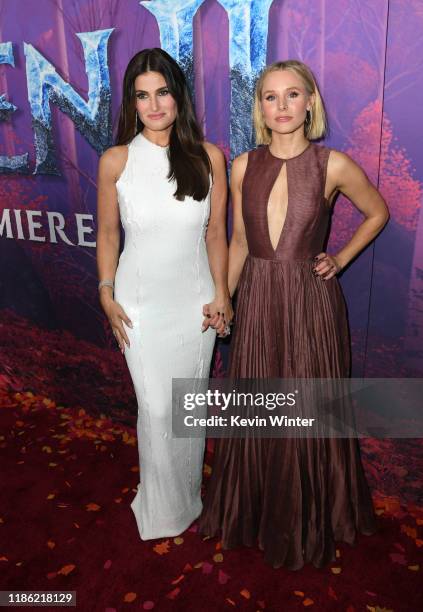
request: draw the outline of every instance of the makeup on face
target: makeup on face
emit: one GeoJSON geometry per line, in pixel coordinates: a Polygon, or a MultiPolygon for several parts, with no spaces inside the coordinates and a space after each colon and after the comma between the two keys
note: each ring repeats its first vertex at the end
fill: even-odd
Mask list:
{"type": "Polygon", "coordinates": [[[302,96],[305,97],[305,92],[300,90],[300,88],[296,87],[292,87],[284,90],[276,90],[265,91],[262,95],[262,100],[265,100],[270,103],[274,102],[277,108],[284,109],[293,104],[296,100],[302,96]]]}
{"type": "Polygon", "coordinates": [[[296,129],[304,122],[309,102],[309,96],[300,77],[291,71],[287,70],[282,70],[269,73],[264,80],[261,96],[261,108],[266,125],[272,129],[277,129],[285,130],[285,125],[289,132],[296,129]]]}
{"type": "Polygon", "coordinates": [[[164,78],[162,74],[152,71],[141,74],[135,80],[135,84],[136,108],[141,120],[146,127],[152,129],[165,129],[171,125],[176,119],[177,106],[175,100],[171,94],[164,78]]]}

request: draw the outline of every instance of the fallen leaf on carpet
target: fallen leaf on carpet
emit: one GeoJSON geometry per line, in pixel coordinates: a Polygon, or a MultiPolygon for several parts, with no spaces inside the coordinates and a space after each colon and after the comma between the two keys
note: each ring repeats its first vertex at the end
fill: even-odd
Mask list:
{"type": "Polygon", "coordinates": [[[405,565],[406,564],[406,560],[404,555],[403,554],[395,553],[390,553],[389,556],[390,557],[392,562],[397,563],[401,565],[405,565]]]}
{"type": "Polygon", "coordinates": [[[96,511],[100,510],[101,507],[98,504],[94,503],[90,503],[86,505],[86,510],[89,511],[96,511]]]}
{"type": "Polygon", "coordinates": [[[414,539],[418,538],[417,537],[417,531],[416,529],[404,524],[402,525],[401,526],[401,532],[405,533],[406,534],[410,537],[414,539]]]}
{"type": "Polygon", "coordinates": [[[137,595],[137,594],[133,592],[130,592],[126,593],[123,599],[123,601],[128,602],[132,602],[136,599],[137,595]]]}
{"type": "Polygon", "coordinates": [[[178,595],[180,591],[180,588],[177,588],[167,594],[166,597],[170,599],[175,599],[178,595]]]}
{"type": "Polygon", "coordinates": [[[329,597],[335,600],[338,600],[338,598],[334,590],[330,585],[328,588],[328,593],[329,597]]]}
{"type": "Polygon", "coordinates": [[[169,551],[170,546],[169,545],[169,540],[167,540],[163,542],[154,546],[153,548],[154,552],[155,552],[160,555],[165,554],[167,554],[169,551]]]}
{"type": "Polygon", "coordinates": [[[69,564],[64,566],[57,572],[58,574],[67,575],[72,572],[75,568],[76,566],[73,564],[69,564]]]}
{"type": "Polygon", "coordinates": [[[218,582],[221,584],[226,584],[230,577],[230,576],[221,570],[219,568],[218,578],[218,582]]]}

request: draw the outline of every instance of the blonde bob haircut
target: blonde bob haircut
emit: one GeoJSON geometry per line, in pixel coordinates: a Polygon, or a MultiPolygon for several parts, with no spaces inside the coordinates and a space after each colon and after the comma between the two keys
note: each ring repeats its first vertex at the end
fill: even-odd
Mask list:
{"type": "Polygon", "coordinates": [[[273,63],[266,67],[261,73],[256,83],[253,110],[253,119],[257,144],[270,144],[271,140],[271,131],[266,125],[261,111],[260,104],[264,79],[270,72],[277,71],[289,70],[297,74],[303,82],[308,95],[315,94],[315,99],[311,109],[311,116],[307,113],[308,120],[304,122],[304,132],[307,139],[312,140],[319,139],[326,135],[328,128],[325,110],[323,100],[320,93],[317,82],[311,70],[302,62],[295,60],[288,60],[273,63]]]}

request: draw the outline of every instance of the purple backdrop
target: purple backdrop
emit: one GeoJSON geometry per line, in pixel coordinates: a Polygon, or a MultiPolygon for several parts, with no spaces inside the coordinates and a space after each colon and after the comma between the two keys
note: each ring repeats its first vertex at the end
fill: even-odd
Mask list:
{"type": "MultiPolygon", "coordinates": [[[[423,174],[422,159],[423,124],[420,118],[423,105],[423,9],[420,1],[381,0],[353,1],[275,0],[269,8],[267,62],[295,57],[309,64],[318,78],[328,110],[331,132],[326,144],[349,153],[361,165],[386,198],[392,219],[378,240],[359,257],[341,278],[347,301],[352,332],[354,372],[355,376],[423,376],[423,216],[421,212],[423,174]]],[[[34,133],[28,96],[24,42],[34,46],[84,99],[88,96],[85,64],[78,33],[114,28],[108,43],[108,63],[111,85],[112,118],[116,121],[124,69],[133,54],[144,47],[161,46],[159,26],[153,14],[136,0],[83,0],[72,3],[61,0],[43,0],[28,4],[25,11],[13,0],[0,1],[0,42],[12,42],[15,66],[0,63],[0,93],[18,108],[0,127],[0,156],[29,154],[30,175],[0,174],[0,212],[12,209],[62,212],[70,236],[76,236],[75,214],[95,215],[97,152],[75,128],[73,121],[52,103],[52,130],[61,176],[34,175],[34,133]]],[[[125,367],[99,307],[96,292],[95,248],[31,240],[14,235],[8,239],[4,226],[0,242],[1,384],[17,389],[30,388],[38,393],[118,414],[135,409],[125,367]]],[[[229,159],[231,78],[228,12],[215,0],[204,1],[192,21],[196,110],[209,140],[221,146],[229,159]]],[[[335,251],[350,237],[361,216],[344,197],[337,200],[329,249],[335,251]]],[[[217,355],[215,375],[222,371],[221,357],[217,355]]]]}

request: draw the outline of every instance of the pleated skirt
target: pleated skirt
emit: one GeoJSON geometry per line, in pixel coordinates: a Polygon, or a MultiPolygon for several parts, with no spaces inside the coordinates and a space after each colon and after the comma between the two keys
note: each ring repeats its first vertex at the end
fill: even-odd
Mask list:
{"type": "MultiPolygon", "coordinates": [[[[258,545],[264,552],[265,561],[273,566],[296,570],[308,562],[320,568],[335,559],[335,543],[339,541],[354,544],[358,533],[371,535],[376,529],[372,500],[362,465],[358,440],[342,438],[249,438],[216,439],[212,469],[199,522],[199,534],[221,537],[223,548],[258,545]]],[[[229,378],[347,378],[350,372],[350,341],[345,302],[337,279],[324,280],[313,276],[312,261],[294,261],[266,260],[248,256],[240,279],[229,367],[229,378]]]]}

